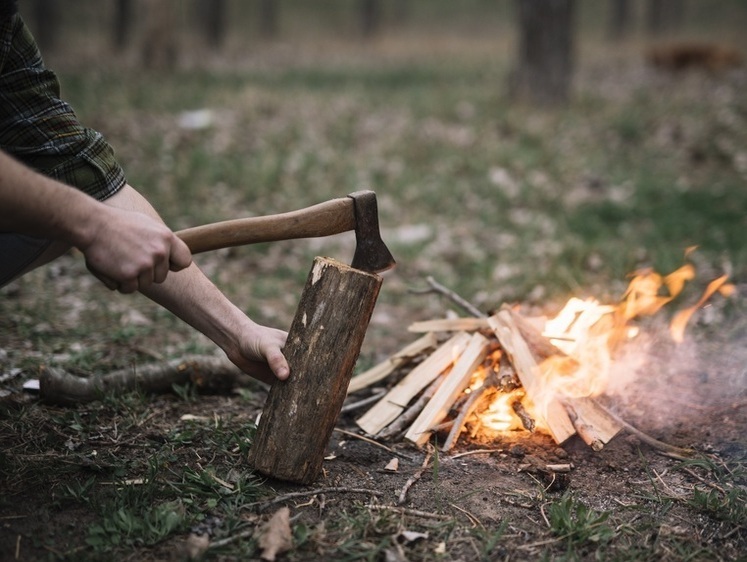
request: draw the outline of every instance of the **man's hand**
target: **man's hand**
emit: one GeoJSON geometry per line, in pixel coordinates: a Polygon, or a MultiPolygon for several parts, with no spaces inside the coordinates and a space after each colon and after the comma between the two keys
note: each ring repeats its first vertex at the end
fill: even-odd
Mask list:
{"type": "Polygon", "coordinates": [[[270,384],[276,379],[283,380],[287,379],[290,373],[289,365],[282,351],[287,339],[287,332],[263,326],[252,322],[253,327],[239,332],[240,337],[237,350],[227,350],[227,354],[230,360],[243,371],[257,379],[270,384]]]}
{"type": "Polygon", "coordinates": [[[150,206],[139,204],[140,196],[127,185],[104,202],[100,202],[78,190],[36,172],[0,150],[0,231],[13,232],[53,241],[54,246],[49,253],[31,266],[35,267],[61,254],[73,245],[84,253],[88,268],[110,288],[125,293],[130,293],[164,281],[169,271],[177,271],[188,267],[191,262],[191,254],[186,244],[168,229],[150,206]]]}
{"type": "Polygon", "coordinates": [[[147,288],[154,283],[163,283],[169,271],[179,271],[189,266],[191,262],[191,254],[186,244],[161,222],[140,212],[125,210],[110,206],[103,206],[102,212],[96,219],[96,225],[88,242],[77,245],[85,256],[87,268],[109,288],[124,293],[130,293],[147,288]]]}

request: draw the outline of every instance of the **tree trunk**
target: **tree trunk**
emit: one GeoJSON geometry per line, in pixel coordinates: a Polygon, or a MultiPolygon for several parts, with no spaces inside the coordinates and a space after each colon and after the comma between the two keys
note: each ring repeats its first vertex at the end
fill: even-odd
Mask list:
{"type": "Polygon", "coordinates": [[[142,8],[144,12],[141,17],[145,20],[142,47],[142,60],[145,67],[150,69],[171,70],[176,66],[179,52],[177,26],[177,10],[178,6],[175,0],[144,0],[142,8]]]}
{"type": "Polygon", "coordinates": [[[609,8],[608,24],[609,36],[613,41],[618,41],[623,39],[629,34],[631,21],[631,5],[629,0],[611,0],[609,8]]]}
{"type": "Polygon", "coordinates": [[[259,30],[262,37],[269,38],[273,38],[277,36],[278,32],[278,13],[276,0],[260,0],[259,9],[259,30]]]}
{"type": "Polygon", "coordinates": [[[360,18],[362,35],[367,38],[374,36],[378,31],[380,27],[381,13],[381,5],[380,0],[360,0],[360,18]]]}
{"type": "Polygon", "coordinates": [[[270,390],[249,455],[249,463],[258,471],[271,477],[306,484],[312,483],[320,474],[325,450],[340,412],[382,281],[379,276],[358,270],[326,258],[316,258],[303,291],[298,308],[290,329],[284,352],[291,368],[291,376],[285,381],[275,381],[270,390]]]}
{"type": "Polygon", "coordinates": [[[203,25],[208,46],[212,49],[217,51],[223,46],[225,39],[226,31],[226,27],[227,4],[226,0],[202,0],[200,8],[201,18],[202,25],[203,25]]]}
{"type": "Polygon", "coordinates": [[[511,78],[510,89],[513,99],[546,106],[562,104],[568,100],[571,85],[573,69],[573,40],[574,0],[516,0],[520,27],[518,51],[518,61],[511,78]]]}
{"type": "Polygon", "coordinates": [[[647,7],[647,22],[648,30],[651,35],[658,35],[670,32],[675,31],[681,27],[684,17],[685,7],[684,0],[648,0],[647,7]]]}
{"type": "Polygon", "coordinates": [[[133,4],[132,0],[116,0],[115,9],[115,14],[113,24],[113,44],[115,51],[120,52],[124,51],[129,42],[132,29],[133,17],[133,4]]]}
{"type": "Polygon", "coordinates": [[[33,34],[42,53],[52,51],[57,45],[60,26],[60,13],[58,0],[35,0],[33,7],[33,15],[34,25],[33,34]]]}

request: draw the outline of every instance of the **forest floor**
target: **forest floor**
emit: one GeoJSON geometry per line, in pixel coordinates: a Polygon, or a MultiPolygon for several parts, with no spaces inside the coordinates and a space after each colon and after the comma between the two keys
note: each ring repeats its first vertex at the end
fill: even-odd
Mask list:
{"type": "MultiPolygon", "coordinates": [[[[691,305],[709,280],[728,273],[738,290],[728,299],[716,295],[694,318],[682,345],[667,337],[663,319],[643,322],[641,335],[624,348],[603,400],[626,420],[655,439],[695,452],[690,458],[671,458],[624,431],[597,453],[575,437],[560,446],[542,432],[517,431],[463,438],[448,454],[398,441],[366,442],[355,424],[355,413],[341,415],[318,481],[305,487],[260,478],[245,462],[267,389],[258,384],[221,395],[199,395],[188,385],[158,395],[130,392],[68,407],[43,403],[21,386],[48,365],[85,377],[193,354],[214,355],[214,345],[144,299],[110,293],[91,277],[75,251],[0,291],[0,560],[206,560],[260,559],[271,516],[288,506],[292,544],[279,560],[744,560],[747,556],[747,360],[745,212],[747,208],[746,73],[661,75],[646,67],[642,57],[582,66],[574,99],[568,108],[540,112],[508,101],[495,86],[505,73],[482,52],[419,61],[414,58],[259,66],[250,70],[153,74],[65,69],[62,85],[85,121],[107,133],[133,184],[141,187],[176,229],[226,218],[292,210],[369,186],[378,192],[383,235],[399,263],[386,277],[356,370],[372,366],[412,340],[409,323],[452,314],[454,305],[434,294],[417,294],[430,274],[486,312],[512,302],[537,315],[554,313],[570,295],[617,302],[626,287],[628,272],[647,266],[666,273],[681,265],[685,248],[697,244],[695,291],[684,295],[691,305]],[[546,468],[569,463],[569,473],[546,468]],[[396,457],[397,471],[385,468],[396,457]]],[[[200,255],[195,261],[240,306],[261,323],[288,328],[313,255],[350,255],[353,241],[343,235],[329,239],[272,244],[200,255]]],[[[401,372],[378,383],[379,387],[393,386],[401,372]]]]}

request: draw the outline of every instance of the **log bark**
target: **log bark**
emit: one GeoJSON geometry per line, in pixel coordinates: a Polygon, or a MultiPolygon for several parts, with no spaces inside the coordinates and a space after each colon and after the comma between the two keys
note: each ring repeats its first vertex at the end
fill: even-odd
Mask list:
{"type": "Polygon", "coordinates": [[[355,269],[330,259],[317,257],[307,279],[284,351],[291,368],[291,376],[285,381],[276,381],[271,387],[249,456],[249,462],[257,471],[274,478],[305,484],[313,482],[320,474],[325,450],[340,412],[382,281],[380,276],[355,269]]]}

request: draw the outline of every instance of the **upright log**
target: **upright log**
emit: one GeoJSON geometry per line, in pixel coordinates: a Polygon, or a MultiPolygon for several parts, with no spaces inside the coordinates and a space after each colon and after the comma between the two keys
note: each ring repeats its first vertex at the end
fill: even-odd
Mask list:
{"type": "Polygon", "coordinates": [[[325,451],[341,409],[382,282],[380,276],[355,269],[330,259],[317,257],[306,282],[284,351],[291,368],[291,376],[285,381],[276,381],[271,387],[249,456],[249,463],[258,471],[270,477],[305,484],[311,484],[320,474],[325,451]]]}

